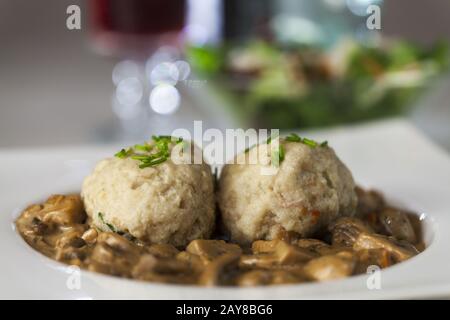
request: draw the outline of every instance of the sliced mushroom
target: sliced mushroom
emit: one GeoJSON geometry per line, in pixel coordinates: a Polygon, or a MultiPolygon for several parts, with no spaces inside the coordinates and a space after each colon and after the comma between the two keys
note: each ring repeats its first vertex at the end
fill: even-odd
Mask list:
{"type": "Polygon", "coordinates": [[[260,240],[254,241],[252,244],[252,250],[254,254],[269,253],[271,253],[275,251],[276,247],[282,240],[276,239],[274,240],[268,240],[270,241],[260,240]]]}
{"type": "Polygon", "coordinates": [[[379,220],[386,234],[394,237],[399,240],[404,240],[410,243],[416,243],[417,239],[414,229],[407,215],[403,212],[399,210],[392,208],[385,208],[380,212],[379,216],[379,220]]]}
{"type": "Polygon", "coordinates": [[[196,275],[192,271],[189,264],[184,261],[170,258],[158,258],[150,254],[143,254],[140,258],[137,264],[133,267],[132,274],[133,278],[150,281],[166,282],[189,283],[194,283],[196,280],[196,275]]]}
{"type": "Polygon", "coordinates": [[[381,210],[385,205],[384,199],[380,193],[376,191],[372,190],[365,190],[357,186],[355,189],[357,195],[358,201],[357,210],[357,214],[359,217],[363,217],[371,213],[375,213],[381,210]]]}
{"type": "Polygon", "coordinates": [[[239,276],[236,282],[239,286],[247,287],[249,286],[266,285],[271,284],[273,279],[273,274],[271,271],[265,270],[252,270],[247,272],[246,272],[239,276]]]}
{"type": "Polygon", "coordinates": [[[196,272],[200,272],[202,271],[204,267],[204,263],[201,258],[197,255],[190,253],[186,251],[181,251],[181,252],[177,254],[176,259],[183,261],[189,265],[191,269],[195,271],[196,272]]]}
{"type": "Polygon", "coordinates": [[[190,253],[198,255],[205,263],[209,262],[224,254],[232,254],[239,255],[242,253],[242,249],[238,245],[234,244],[228,243],[222,240],[204,240],[200,239],[192,241],[187,247],[186,251],[190,253]]]}
{"type": "Polygon", "coordinates": [[[284,241],[280,240],[273,240],[269,241],[258,241],[253,244],[252,249],[255,253],[254,255],[243,255],[240,262],[241,266],[251,267],[270,268],[279,265],[289,265],[303,263],[317,256],[314,252],[297,246],[291,245],[284,241]]]}
{"type": "Polygon", "coordinates": [[[330,247],[331,246],[323,241],[316,239],[300,239],[292,243],[299,247],[319,254],[323,254],[323,252],[329,249],[330,247]]]}
{"type": "Polygon", "coordinates": [[[395,263],[390,252],[384,249],[365,249],[356,251],[357,263],[355,273],[359,274],[360,273],[367,273],[368,268],[371,266],[376,266],[380,268],[385,268],[395,263]]]}
{"type": "Polygon", "coordinates": [[[93,228],[91,228],[89,229],[83,233],[82,238],[86,243],[90,244],[94,244],[97,240],[98,232],[93,228]]]}
{"type": "Polygon", "coordinates": [[[147,252],[157,257],[162,258],[172,258],[176,256],[179,252],[175,247],[169,244],[154,244],[156,245],[152,245],[147,248],[147,252]]]}
{"type": "Polygon", "coordinates": [[[75,226],[66,229],[55,239],[57,239],[55,245],[58,248],[63,248],[67,247],[80,246],[81,241],[83,241],[83,245],[85,245],[86,244],[82,238],[81,238],[84,232],[84,227],[80,226],[75,225],[75,226]]]}
{"type": "Polygon", "coordinates": [[[404,241],[399,241],[394,238],[376,234],[361,233],[358,237],[353,246],[354,250],[373,249],[384,249],[391,253],[397,262],[403,261],[410,258],[418,253],[418,250],[412,245],[404,241]]]}
{"type": "Polygon", "coordinates": [[[42,253],[54,259],[95,271],[113,275],[157,282],[187,284],[197,284],[209,286],[228,285],[251,286],[296,283],[315,280],[322,281],[341,278],[360,273],[366,273],[368,268],[375,265],[384,268],[418,254],[417,246],[424,246],[420,241],[422,235],[420,223],[417,217],[405,212],[386,207],[382,198],[375,192],[360,192],[360,212],[365,214],[359,218],[340,218],[329,226],[328,232],[320,234],[320,239],[300,239],[298,235],[281,229],[273,241],[255,241],[250,249],[220,240],[194,240],[182,251],[168,244],[147,244],[126,233],[101,232],[89,227],[79,196],[51,196],[44,205],[34,205],[27,208],[16,222],[17,229],[28,243],[42,253]]]}
{"type": "Polygon", "coordinates": [[[42,220],[37,217],[33,217],[31,224],[31,228],[36,235],[43,235],[47,234],[50,230],[49,224],[42,222],[42,220]]]}
{"type": "Polygon", "coordinates": [[[287,264],[292,264],[301,263],[310,260],[318,255],[306,249],[291,245],[287,244],[288,243],[281,241],[276,247],[274,253],[278,259],[279,263],[284,265],[287,264]]]}
{"type": "Polygon", "coordinates": [[[299,276],[298,273],[291,272],[287,270],[274,270],[272,275],[272,279],[271,284],[275,285],[278,284],[290,284],[304,282],[306,281],[305,276],[299,276]]]}
{"type": "Polygon", "coordinates": [[[332,245],[351,247],[361,233],[373,233],[372,229],[359,219],[355,218],[343,217],[334,222],[329,228],[332,234],[332,245]]]}
{"type": "Polygon", "coordinates": [[[343,278],[350,276],[353,272],[355,266],[355,262],[354,258],[352,254],[348,252],[342,252],[332,255],[328,255],[313,259],[306,264],[304,268],[305,273],[311,280],[320,281],[324,281],[343,278]]]}
{"type": "Polygon", "coordinates": [[[137,254],[139,251],[138,247],[118,234],[110,232],[103,232],[99,234],[97,238],[97,242],[101,244],[105,244],[118,253],[137,254]]]}
{"type": "Polygon", "coordinates": [[[132,268],[137,262],[141,253],[138,247],[116,233],[104,232],[98,236],[97,241],[90,258],[89,270],[127,277],[130,277],[132,268]]]}
{"type": "Polygon", "coordinates": [[[275,267],[279,265],[279,260],[277,256],[275,254],[271,253],[268,253],[264,254],[260,254],[242,255],[240,259],[240,267],[248,269],[255,268],[270,269],[275,267]]]}
{"type": "Polygon", "coordinates": [[[265,285],[270,285],[285,284],[298,283],[308,281],[304,274],[303,269],[298,268],[295,270],[285,269],[263,270],[252,270],[244,273],[239,276],[236,281],[237,285],[246,287],[250,286],[265,285]]]}
{"type": "Polygon", "coordinates": [[[230,285],[235,284],[235,280],[239,273],[239,261],[240,255],[238,254],[228,253],[218,257],[206,266],[199,280],[199,284],[207,286],[230,285]]]}
{"type": "Polygon", "coordinates": [[[77,195],[70,195],[66,196],[60,195],[54,195],[48,199],[44,206],[42,210],[43,218],[42,220],[47,223],[52,223],[58,225],[65,226],[69,226],[73,224],[82,223],[86,218],[86,214],[83,209],[81,198],[77,195]]]}

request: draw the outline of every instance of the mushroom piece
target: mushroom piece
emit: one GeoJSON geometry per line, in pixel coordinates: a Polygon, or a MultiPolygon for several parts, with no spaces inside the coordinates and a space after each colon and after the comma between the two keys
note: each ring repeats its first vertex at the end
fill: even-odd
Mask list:
{"type": "Polygon", "coordinates": [[[308,281],[303,274],[303,270],[300,272],[292,272],[291,270],[277,269],[274,270],[252,270],[244,273],[237,278],[236,283],[239,286],[250,287],[248,286],[266,285],[287,284],[303,282],[308,281]]]}
{"type": "Polygon", "coordinates": [[[217,258],[207,265],[204,270],[200,277],[199,282],[200,285],[210,286],[227,285],[232,285],[235,283],[235,279],[239,273],[239,262],[240,254],[227,253],[217,258]]]}
{"type": "Polygon", "coordinates": [[[323,241],[316,239],[299,239],[296,241],[292,243],[299,247],[314,252],[321,254],[323,250],[329,249],[330,247],[331,246],[323,241]]]}
{"type": "Polygon", "coordinates": [[[192,271],[189,264],[184,261],[170,258],[158,258],[150,254],[143,254],[140,258],[137,264],[133,267],[132,274],[133,278],[142,280],[172,283],[178,283],[191,284],[196,283],[198,273],[192,271]]]}
{"type": "Polygon", "coordinates": [[[275,251],[277,245],[283,240],[276,239],[274,240],[267,240],[269,241],[262,240],[258,240],[253,242],[252,245],[252,250],[254,254],[269,253],[271,253],[275,251]]]}
{"type": "Polygon", "coordinates": [[[416,243],[417,239],[414,229],[407,215],[403,212],[399,210],[392,208],[386,208],[380,212],[379,216],[379,220],[386,234],[394,237],[399,240],[404,240],[410,243],[416,243]]]}
{"type": "Polygon", "coordinates": [[[85,227],[81,225],[74,225],[73,227],[65,228],[64,232],[60,233],[58,237],[54,237],[54,239],[57,239],[54,245],[55,249],[55,259],[59,261],[63,261],[67,263],[76,265],[80,265],[85,258],[87,254],[87,244],[81,237],[84,232],[85,227]]]}
{"type": "Polygon", "coordinates": [[[226,254],[232,254],[239,255],[243,252],[239,245],[228,243],[222,240],[203,240],[201,239],[192,241],[186,248],[186,251],[190,253],[198,255],[204,262],[204,263],[208,263],[220,256],[226,254]]]}
{"type": "Polygon", "coordinates": [[[237,285],[245,287],[252,286],[263,285],[267,285],[272,283],[273,278],[273,274],[271,271],[265,270],[253,270],[246,272],[239,276],[236,281],[237,285]]]}
{"type": "Polygon", "coordinates": [[[191,269],[198,273],[199,273],[203,270],[204,266],[204,262],[202,260],[199,256],[185,251],[182,251],[177,254],[176,259],[177,259],[186,263],[190,266],[191,269]]]}
{"type": "Polygon", "coordinates": [[[82,223],[86,218],[86,213],[84,212],[82,202],[80,196],[76,195],[54,195],[49,198],[44,205],[40,214],[43,216],[42,220],[46,223],[50,223],[62,226],[67,226],[75,224],[82,223]]]}
{"type": "Polygon", "coordinates": [[[389,237],[377,234],[371,234],[363,232],[357,238],[353,245],[353,249],[357,250],[372,249],[384,249],[388,251],[395,259],[398,262],[406,260],[419,253],[419,252],[414,246],[409,243],[405,241],[399,241],[392,237],[389,237]]]}
{"type": "Polygon", "coordinates": [[[307,276],[312,280],[319,281],[324,281],[343,278],[350,276],[353,272],[355,265],[355,260],[353,254],[349,252],[342,252],[332,255],[328,255],[317,258],[310,261],[304,266],[304,271],[307,276]]]}
{"type": "Polygon", "coordinates": [[[360,219],[344,217],[339,219],[332,224],[329,229],[331,230],[332,236],[332,244],[339,246],[351,247],[361,233],[373,233],[372,229],[362,221],[360,219]]]}
{"type": "Polygon", "coordinates": [[[86,242],[81,238],[84,232],[84,230],[83,226],[79,225],[74,225],[73,227],[67,228],[64,232],[60,233],[60,235],[57,239],[55,245],[56,248],[75,247],[81,247],[81,241],[85,246],[86,242]]]}
{"type": "Polygon", "coordinates": [[[307,281],[304,275],[303,274],[303,269],[302,271],[302,275],[299,276],[299,272],[291,272],[287,270],[273,270],[272,273],[272,279],[271,284],[275,285],[278,284],[290,284],[303,282],[307,281]]]}
{"type": "Polygon", "coordinates": [[[393,258],[389,251],[382,249],[365,249],[356,251],[357,261],[356,270],[355,268],[355,273],[359,274],[360,273],[367,273],[368,268],[371,266],[377,266],[380,268],[385,268],[390,266],[394,263],[393,258]]]}
{"type": "Polygon", "coordinates": [[[156,244],[149,246],[147,249],[148,252],[153,255],[160,258],[172,258],[176,256],[179,252],[179,250],[175,248],[175,247],[169,244],[156,244]]]}
{"type": "Polygon", "coordinates": [[[104,232],[99,234],[96,244],[92,252],[88,269],[94,271],[116,275],[130,277],[132,268],[138,261],[141,251],[138,247],[119,235],[111,232],[104,232]]]}
{"type": "Polygon", "coordinates": [[[385,201],[383,197],[379,192],[372,190],[365,190],[357,186],[355,189],[358,200],[357,211],[357,216],[362,217],[366,216],[367,214],[379,212],[385,205],[385,201]]]}
{"type": "Polygon", "coordinates": [[[85,242],[89,244],[93,244],[97,241],[98,233],[96,229],[92,228],[89,229],[83,233],[82,238],[85,242]]]}
{"type": "Polygon", "coordinates": [[[303,263],[317,256],[317,254],[313,252],[303,248],[288,244],[287,242],[280,240],[273,240],[269,241],[258,241],[251,247],[255,254],[251,255],[244,255],[241,257],[240,264],[242,266],[250,267],[271,268],[278,265],[290,265],[303,263]]]}
{"type": "Polygon", "coordinates": [[[44,235],[50,232],[51,230],[50,226],[46,223],[42,222],[42,220],[37,217],[33,217],[33,218],[30,225],[31,225],[31,229],[35,235],[44,235]]]}
{"type": "Polygon", "coordinates": [[[312,259],[318,255],[306,249],[291,245],[283,241],[276,246],[274,253],[278,259],[279,263],[284,265],[287,264],[292,264],[301,263],[312,259]]]}

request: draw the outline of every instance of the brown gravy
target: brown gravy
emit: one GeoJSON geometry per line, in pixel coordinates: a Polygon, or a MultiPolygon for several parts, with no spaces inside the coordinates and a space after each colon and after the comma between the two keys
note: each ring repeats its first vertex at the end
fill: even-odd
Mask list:
{"type": "Polygon", "coordinates": [[[53,259],[71,265],[75,265],[88,270],[121,277],[156,282],[210,286],[246,286],[269,285],[331,280],[364,273],[371,264],[384,268],[408,259],[417,254],[424,249],[421,233],[420,223],[416,215],[387,206],[379,193],[358,189],[359,204],[357,218],[341,218],[334,223],[318,237],[313,239],[301,239],[290,233],[280,234],[279,238],[271,241],[256,240],[250,247],[244,247],[221,240],[222,236],[207,240],[203,239],[194,240],[183,249],[164,244],[149,244],[143,243],[128,234],[101,231],[90,226],[89,219],[84,211],[81,199],[78,195],[53,195],[44,203],[29,206],[16,221],[17,229],[26,242],[36,250],[53,259]]]}

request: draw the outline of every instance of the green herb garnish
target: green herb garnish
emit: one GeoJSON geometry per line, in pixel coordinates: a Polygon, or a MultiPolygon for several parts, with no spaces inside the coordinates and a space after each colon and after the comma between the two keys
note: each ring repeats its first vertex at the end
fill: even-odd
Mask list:
{"type": "Polygon", "coordinates": [[[272,140],[272,139],[276,139],[278,136],[278,134],[276,134],[269,136],[270,137],[266,140],[266,144],[270,144],[272,140]]]}
{"type": "Polygon", "coordinates": [[[98,216],[102,223],[107,226],[110,230],[110,231],[115,232],[117,232],[115,227],[112,224],[105,222],[103,215],[101,212],[98,212],[98,216]]]}
{"type": "Polygon", "coordinates": [[[141,145],[137,144],[134,147],[134,149],[140,151],[147,152],[151,151],[152,147],[152,146],[145,143],[141,145]]]}
{"type": "Polygon", "coordinates": [[[142,161],[142,162],[139,166],[140,169],[144,168],[154,166],[161,163],[165,162],[167,159],[167,157],[162,157],[157,159],[149,161],[142,161]]]}
{"type": "Polygon", "coordinates": [[[116,153],[115,156],[122,159],[129,157],[134,160],[140,161],[139,168],[144,168],[154,166],[162,163],[169,159],[170,155],[170,149],[169,147],[172,142],[178,144],[183,142],[183,138],[179,137],[178,138],[170,136],[164,135],[159,136],[152,136],[152,139],[155,143],[152,145],[145,143],[141,145],[137,144],[134,147],[126,149],[123,149],[116,153]]]}
{"type": "Polygon", "coordinates": [[[284,139],[287,141],[292,142],[302,142],[302,138],[296,134],[295,133],[292,133],[284,139]]]}
{"type": "Polygon", "coordinates": [[[318,143],[315,141],[307,138],[303,138],[302,141],[302,143],[309,146],[313,148],[317,147],[318,143]]]}
{"type": "Polygon", "coordinates": [[[132,149],[130,148],[126,149],[128,150],[122,149],[114,155],[117,157],[120,158],[122,158],[122,159],[127,157],[132,153],[132,149]]]}
{"type": "Polygon", "coordinates": [[[279,146],[278,150],[272,152],[272,158],[271,156],[272,162],[273,165],[274,163],[277,167],[283,161],[285,157],[285,153],[284,149],[282,145],[279,145],[279,146]]]}
{"type": "Polygon", "coordinates": [[[244,150],[244,153],[248,153],[250,150],[256,146],[256,144],[253,145],[248,147],[244,150]]]}
{"type": "Polygon", "coordinates": [[[302,138],[298,135],[294,133],[292,133],[284,139],[289,142],[299,142],[304,144],[312,148],[314,148],[318,146],[323,147],[327,147],[328,145],[328,141],[325,141],[320,143],[314,140],[306,138],[302,138]]]}

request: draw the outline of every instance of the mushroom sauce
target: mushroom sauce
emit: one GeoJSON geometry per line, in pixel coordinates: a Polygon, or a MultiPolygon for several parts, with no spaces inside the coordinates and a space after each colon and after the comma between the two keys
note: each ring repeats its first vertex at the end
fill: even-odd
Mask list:
{"type": "Polygon", "coordinates": [[[374,265],[384,268],[408,259],[422,251],[424,247],[421,237],[421,225],[416,215],[388,206],[378,192],[357,189],[359,203],[356,216],[352,218],[345,217],[337,220],[314,238],[304,240],[289,232],[280,233],[277,239],[268,241],[258,240],[247,248],[225,241],[219,229],[213,239],[196,239],[184,248],[178,248],[165,244],[146,244],[125,233],[99,230],[91,226],[79,195],[53,195],[44,204],[30,205],[16,221],[17,230],[31,247],[52,259],[89,270],[116,276],[155,282],[212,286],[246,286],[269,285],[331,280],[367,272],[368,267],[374,265]]]}

